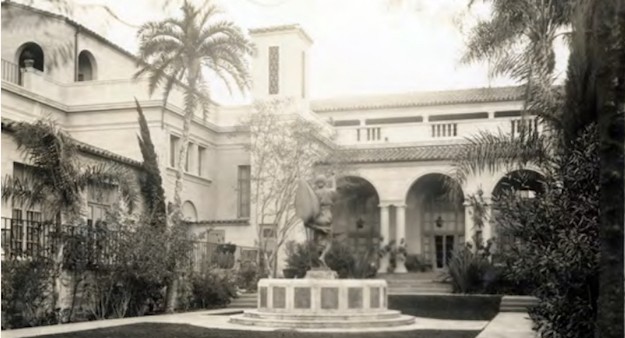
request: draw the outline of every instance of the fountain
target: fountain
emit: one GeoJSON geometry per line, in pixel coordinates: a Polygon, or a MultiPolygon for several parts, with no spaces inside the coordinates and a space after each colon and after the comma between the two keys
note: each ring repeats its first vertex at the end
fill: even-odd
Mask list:
{"type": "Polygon", "coordinates": [[[415,321],[414,317],[402,314],[398,311],[388,309],[388,292],[387,281],[380,279],[339,279],[336,273],[328,268],[325,262],[325,255],[330,250],[332,237],[332,217],[331,210],[335,189],[326,187],[328,181],[322,175],[315,180],[315,190],[306,182],[301,180],[296,195],[295,204],[297,215],[303,220],[305,228],[313,235],[308,238],[318,250],[312,264],[313,268],[309,270],[304,279],[261,279],[258,283],[257,308],[230,317],[230,322],[237,324],[291,329],[352,328],[381,328],[411,325],[415,321]]]}

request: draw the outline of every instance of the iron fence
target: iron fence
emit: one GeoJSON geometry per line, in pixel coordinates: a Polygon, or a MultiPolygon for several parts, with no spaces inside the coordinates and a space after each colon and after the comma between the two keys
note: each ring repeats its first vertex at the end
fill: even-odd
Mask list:
{"type": "MultiPolygon", "coordinates": [[[[118,262],[119,258],[117,253],[124,238],[130,234],[131,230],[108,228],[105,223],[90,224],[84,226],[62,225],[51,222],[9,218],[1,218],[1,237],[2,259],[16,259],[51,258],[55,251],[57,245],[62,242],[65,246],[64,253],[64,264],[68,269],[77,268],[79,263],[82,269],[98,269],[118,262]]],[[[258,248],[203,241],[191,241],[190,259],[195,271],[201,271],[216,267],[226,269],[237,269],[243,264],[257,262],[258,248]]]]}
{"type": "Polygon", "coordinates": [[[9,61],[2,59],[1,62],[1,66],[2,80],[10,82],[16,84],[20,85],[20,69],[18,65],[9,61]]]}

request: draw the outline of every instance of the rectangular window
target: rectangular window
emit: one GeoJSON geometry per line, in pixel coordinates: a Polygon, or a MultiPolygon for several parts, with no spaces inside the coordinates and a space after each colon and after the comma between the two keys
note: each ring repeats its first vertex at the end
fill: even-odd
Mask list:
{"type": "Polygon", "coordinates": [[[269,69],[269,94],[274,95],[279,93],[279,62],[280,64],[279,47],[277,46],[270,46],[269,49],[269,65],[268,63],[269,69]]]}
{"type": "Polygon", "coordinates": [[[237,216],[240,218],[249,218],[250,214],[250,203],[251,195],[250,197],[251,185],[251,169],[249,165],[243,166],[238,166],[238,212],[237,216]]]}
{"type": "Polygon", "coordinates": [[[187,147],[187,149],[185,157],[185,166],[184,168],[185,172],[189,172],[189,168],[191,167],[191,159],[193,148],[194,148],[192,143],[189,143],[187,147]]]}
{"type": "Polygon", "coordinates": [[[306,53],[304,52],[301,53],[302,57],[302,94],[301,92],[302,98],[304,98],[306,97],[306,53]]]}
{"type": "Polygon", "coordinates": [[[170,167],[175,168],[177,163],[178,149],[179,151],[180,142],[180,138],[174,135],[170,135],[170,150],[169,154],[170,158],[170,162],[169,160],[170,167]]]}
{"type": "Polygon", "coordinates": [[[206,148],[202,147],[203,146],[198,146],[198,150],[197,167],[197,173],[200,177],[205,175],[204,170],[204,162],[206,158],[206,148]]]}
{"type": "Polygon", "coordinates": [[[277,224],[261,224],[260,226],[261,234],[262,248],[268,252],[273,252],[277,244],[277,224]]]}

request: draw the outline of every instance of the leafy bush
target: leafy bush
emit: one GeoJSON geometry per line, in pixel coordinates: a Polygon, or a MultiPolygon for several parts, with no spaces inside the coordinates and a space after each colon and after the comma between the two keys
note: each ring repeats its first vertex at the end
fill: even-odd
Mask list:
{"type": "Polygon", "coordinates": [[[530,284],[533,288],[532,293],[539,298],[539,304],[529,312],[542,337],[590,337],[594,335],[599,270],[598,266],[599,256],[598,230],[599,226],[599,163],[596,131],[590,127],[580,138],[570,144],[568,149],[556,157],[553,172],[546,179],[546,191],[532,199],[524,199],[512,194],[505,194],[496,200],[496,223],[506,238],[514,239],[505,242],[500,254],[506,273],[513,281],[530,284]]]}
{"type": "Polygon", "coordinates": [[[197,274],[193,274],[190,278],[191,292],[189,301],[188,301],[190,309],[205,309],[223,307],[229,303],[231,299],[236,297],[236,276],[228,270],[215,270],[197,274]]]}
{"type": "Polygon", "coordinates": [[[410,254],[406,256],[406,260],[405,265],[407,270],[411,272],[424,272],[431,268],[431,265],[425,262],[420,255],[416,254],[410,254]]]}
{"type": "Polygon", "coordinates": [[[257,288],[257,284],[260,277],[256,264],[252,262],[245,262],[241,264],[241,265],[237,273],[237,287],[250,291],[255,291],[257,288]]]}
{"type": "MultiPolygon", "coordinates": [[[[334,241],[332,246],[326,257],[326,262],[329,268],[336,272],[340,278],[371,278],[375,276],[376,272],[375,266],[371,263],[375,253],[371,254],[366,253],[356,256],[350,247],[339,241],[334,241]]],[[[291,241],[286,244],[287,264],[287,268],[294,270],[296,278],[302,278],[311,267],[311,244],[307,243],[298,243],[291,241]]]]}
{"type": "Polygon", "coordinates": [[[55,324],[58,320],[57,310],[51,308],[50,298],[54,281],[53,264],[50,260],[41,258],[34,260],[8,260],[3,262],[1,283],[2,293],[2,328],[14,328],[55,324]]]}
{"type": "Polygon", "coordinates": [[[218,268],[223,269],[230,269],[234,267],[235,259],[233,253],[229,252],[225,252],[218,249],[211,255],[211,265],[218,268]]]}
{"type": "Polygon", "coordinates": [[[455,250],[448,264],[448,269],[447,273],[450,278],[454,293],[488,293],[492,292],[492,285],[495,280],[495,272],[494,268],[486,256],[472,251],[471,246],[467,245],[455,250]]]}

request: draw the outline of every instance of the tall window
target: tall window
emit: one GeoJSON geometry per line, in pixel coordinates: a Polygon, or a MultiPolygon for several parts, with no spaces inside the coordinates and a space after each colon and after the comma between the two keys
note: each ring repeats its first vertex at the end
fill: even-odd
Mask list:
{"type": "Polygon", "coordinates": [[[279,94],[279,65],[280,61],[279,54],[279,46],[270,46],[269,49],[269,95],[279,94]]]}
{"type": "Polygon", "coordinates": [[[277,224],[260,224],[261,236],[262,244],[261,242],[262,247],[268,252],[273,252],[277,244],[277,224]]]}
{"type": "Polygon", "coordinates": [[[97,225],[106,220],[107,213],[113,203],[116,199],[116,187],[112,186],[90,186],[87,188],[88,206],[87,225],[97,225]]]}
{"type": "Polygon", "coordinates": [[[302,93],[301,91],[302,98],[305,98],[306,96],[306,53],[304,52],[301,53],[302,61],[302,67],[301,71],[302,75],[302,93]]]}
{"type": "Polygon", "coordinates": [[[194,146],[191,142],[187,146],[187,150],[185,156],[185,164],[184,168],[185,172],[189,172],[189,170],[191,166],[191,154],[193,150],[194,146]]]}
{"type": "Polygon", "coordinates": [[[250,165],[244,166],[238,166],[238,212],[237,216],[240,218],[249,218],[250,214],[250,206],[251,176],[250,165]]]}
{"type": "Polygon", "coordinates": [[[205,175],[204,170],[205,170],[203,165],[206,158],[206,148],[202,147],[203,146],[198,146],[198,151],[197,168],[197,172],[199,176],[203,176],[205,175]]]}
{"type": "Polygon", "coordinates": [[[177,163],[177,157],[180,144],[180,138],[174,135],[170,135],[170,163],[170,167],[175,168],[177,163]]]}

